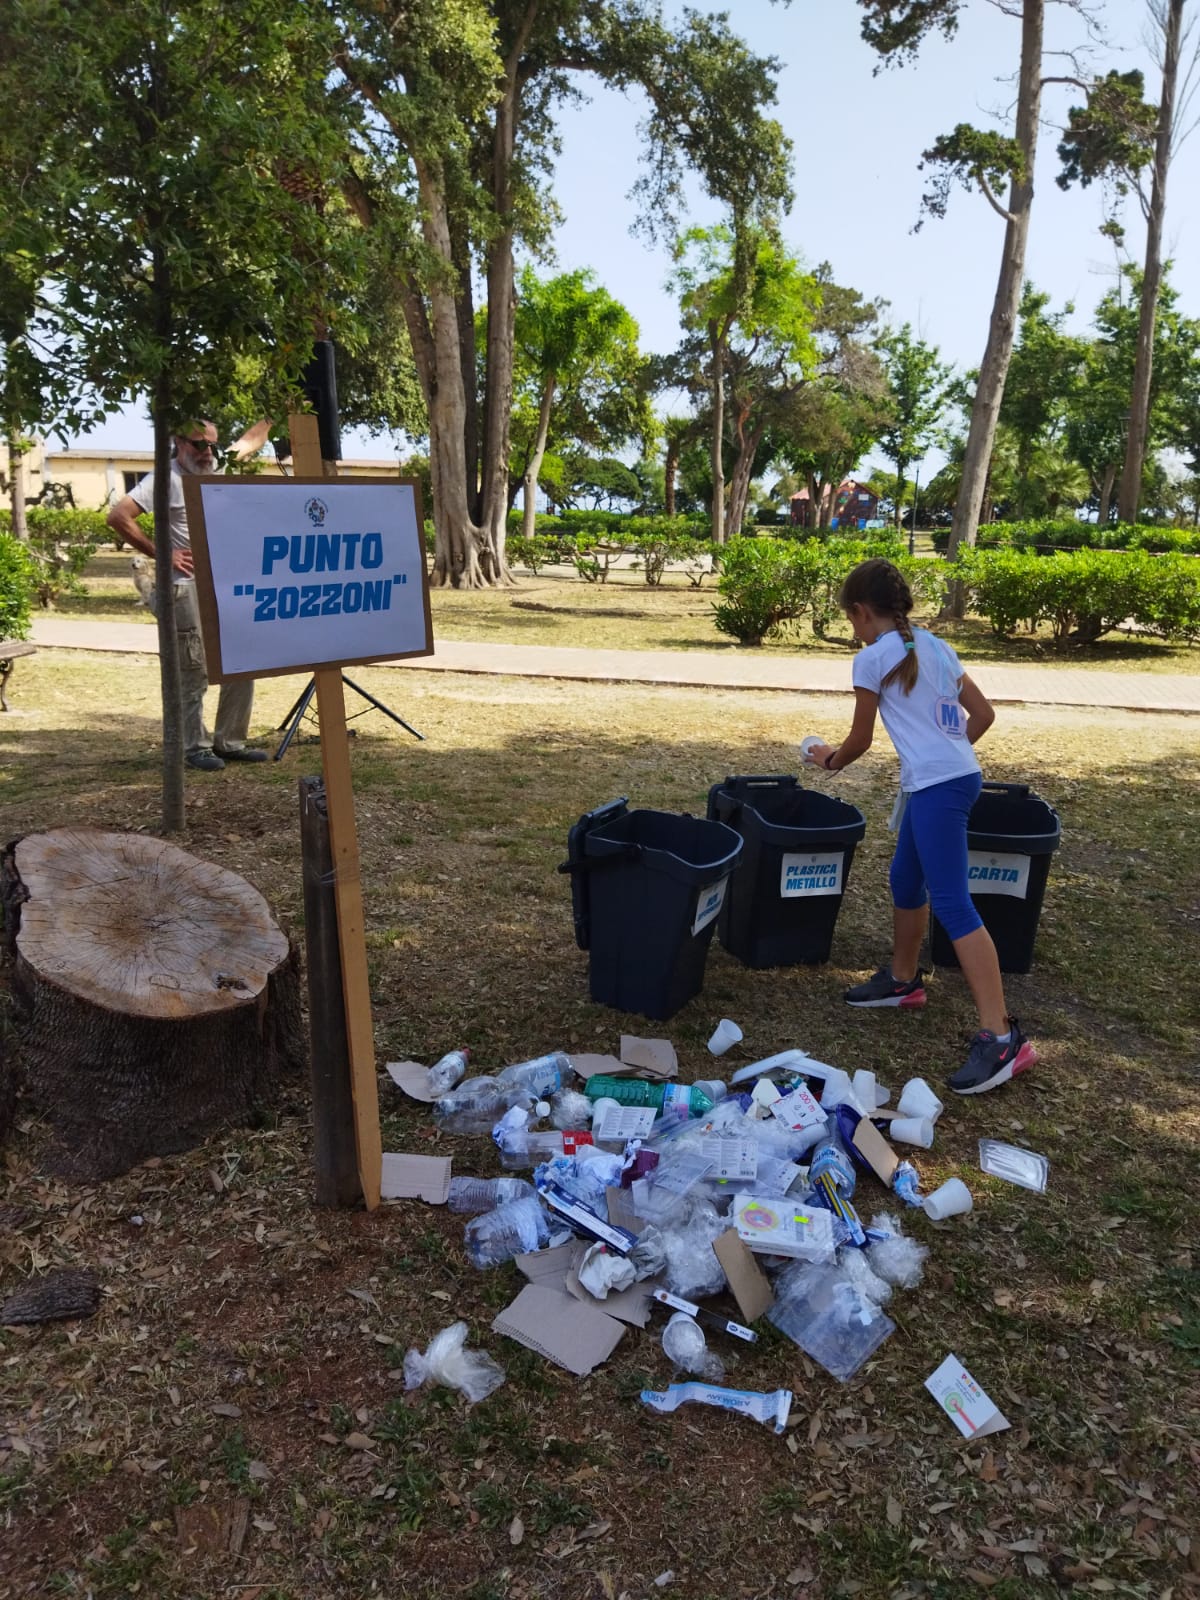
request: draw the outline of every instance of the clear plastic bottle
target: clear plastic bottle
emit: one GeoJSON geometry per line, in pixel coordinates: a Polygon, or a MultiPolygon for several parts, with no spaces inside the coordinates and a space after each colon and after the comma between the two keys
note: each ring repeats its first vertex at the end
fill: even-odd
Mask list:
{"type": "Polygon", "coordinates": [[[469,1049],[465,1048],[449,1052],[429,1069],[429,1091],[436,1099],[444,1096],[464,1078],[468,1069],[469,1049]]]}
{"type": "Polygon", "coordinates": [[[435,1119],[443,1131],[454,1134],[479,1134],[489,1132],[507,1107],[496,1079],[484,1076],[466,1080],[436,1102],[434,1108],[435,1119]]]}
{"type": "Polygon", "coordinates": [[[536,1198],[536,1191],[530,1183],[522,1179],[506,1177],[488,1179],[468,1176],[451,1177],[447,1204],[450,1211],[466,1215],[477,1215],[521,1199],[536,1198]]]}
{"type": "Polygon", "coordinates": [[[594,1075],[587,1080],[584,1090],[589,1099],[611,1098],[623,1106],[642,1106],[653,1107],[663,1112],[664,1116],[703,1116],[713,1109],[713,1100],[700,1088],[676,1084],[653,1083],[641,1080],[618,1078],[605,1075],[594,1075]]]}
{"type": "Polygon", "coordinates": [[[518,1087],[525,1090],[536,1099],[549,1099],[574,1072],[569,1059],[563,1052],[554,1052],[505,1067],[497,1076],[497,1081],[502,1088],[518,1087]]]}
{"type": "Polygon", "coordinates": [[[549,1225],[540,1200],[525,1198],[503,1205],[492,1211],[473,1217],[466,1227],[464,1239],[467,1253],[473,1265],[480,1269],[496,1266],[544,1246],[549,1241],[549,1225]]]}

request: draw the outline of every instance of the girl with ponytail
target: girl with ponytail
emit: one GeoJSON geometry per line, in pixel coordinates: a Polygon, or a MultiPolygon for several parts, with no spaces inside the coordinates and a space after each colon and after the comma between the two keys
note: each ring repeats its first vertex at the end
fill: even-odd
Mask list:
{"type": "Polygon", "coordinates": [[[846,1002],[857,1007],[921,1008],[926,1002],[924,975],[918,964],[927,927],[930,901],[949,937],[978,1009],[980,1026],[965,1064],[945,1081],[955,1093],[978,1094],[1003,1084],[1035,1063],[1036,1054],[1007,1010],[995,947],[969,896],[967,823],[983,779],[973,746],[994,721],[994,710],[946,642],[909,623],[914,599],[901,571],[884,559],[872,559],[859,564],[847,577],[838,598],[862,647],[855,658],[852,677],[857,702],[850,732],[838,747],[806,739],[806,763],[838,772],[870,749],[878,713],[900,757],[902,814],[890,873],[894,936],[892,962],[844,993],[846,1002]]]}

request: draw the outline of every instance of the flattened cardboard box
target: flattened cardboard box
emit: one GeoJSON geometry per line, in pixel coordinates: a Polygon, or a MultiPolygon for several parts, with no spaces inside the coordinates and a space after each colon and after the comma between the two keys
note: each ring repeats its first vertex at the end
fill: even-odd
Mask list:
{"type": "Polygon", "coordinates": [[[580,1282],[578,1272],[590,1246],[582,1241],[576,1245],[567,1247],[571,1254],[571,1263],[565,1281],[566,1291],[585,1305],[601,1310],[607,1315],[620,1321],[644,1328],[651,1317],[653,1289],[658,1286],[657,1280],[637,1282],[626,1290],[611,1290],[602,1300],[592,1296],[580,1282]]]}
{"type": "Polygon", "coordinates": [[[620,1043],[620,1060],[626,1067],[635,1069],[647,1076],[665,1081],[673,1079],[678,1069],[678,1060],[674,1045],[667,1039],[647,1039],[636,1036],[622,1035],[620,1043]]]}
{"type": "Polygon", "coordinates": [[[746,1244],[739,1237],[735,1229],[729,1229],[713,1242],[712,1248],[724,1272],[742,1317],[747,1324],[752,1323],[768,1309],[774,1298],[769,1279],[746,1244]]]}
{"type": "Polygon", "coordinates": [[[380,1198],[389,1200],[419,1198],[431,1204],[445,1204],[448,1198],[451,1175],[451,1158],[397,1153],[384,1153],[382,1157],[380,1198]]]}
{"type": "Polygon", "coordinates": [[[544,1284],[530,1283],[492,1323],[493,1330],[507,1336],[578,1376],[584,1377],[609,1358],[626,1331],[624,1324],[591,1305],[585,1305],[564,1291],[544,1284]]]}

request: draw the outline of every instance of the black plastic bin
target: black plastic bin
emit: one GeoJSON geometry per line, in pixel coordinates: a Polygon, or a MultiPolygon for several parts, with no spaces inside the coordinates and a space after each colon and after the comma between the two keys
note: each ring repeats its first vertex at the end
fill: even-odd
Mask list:
{"type": "Polygon", "coordinates": [[[743,845],[737,833],[718,822],[652,810],[629,810],[624,797],[584,815],[568,832],[568,859],[558,870],[571,873],[576,942],[589,953],[590,994],[596,1002],[661,1021],[672,1016],[700,991],[713,930],[743,845]]]}
{"type": "Polygon", "coordinates": [[[741,870],[728,889],[718,923],[718,937],[729,954],[752,968],[821,963],[829,960],[834,930],[856,847],[865,834],[865,818],[855,806],[820,792],[802,788],[795,776],[730,776],[709,791],[708,817],[728,824],[742,837],[745,847],[741,870]]]}
{"type": "MultiPolygon", "coordinates": [[[[1032,968],[1035,943],[1051,857],[1059,845],[1061,828],[1057,812],[1026,785],[985,782],[968,821],[969,876],[972,898],[996,946],[1001,971],[1026,974],[1032,968]]],[[[935,916],[931,920],[931,953],[935,965],[958,966],[952,943],[935,916]]]]}

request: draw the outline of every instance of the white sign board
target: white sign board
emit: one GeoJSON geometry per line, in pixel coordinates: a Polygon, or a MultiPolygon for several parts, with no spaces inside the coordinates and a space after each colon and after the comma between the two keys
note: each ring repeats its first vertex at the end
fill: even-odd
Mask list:
{"type": "Polygon", "coordinates": [[[698,934],[718,916],[722,907],[728,883],[728,877],[713,885],[703,888],[699,892],[697,909],[692,928],[692,935],[698,934]]]}
{"type": "Polygon", "coordinates": [[[1018,853],[998,853],[970,850],[968,854],[968,886],[970,894],[1005,895],[1021,899],[1027,898],[1031,857],[1018,853]]]}
{"type": "Polygon", "coordinates": [[[414,483],[398,479],[277,479],[185,476],[184,484],[209,676],[216,683],[236,676],[260,676],[433,653],[419,491],[414,483]]]}
{"type": "Polygon", "coordinates": [[[842,893],[845,850],[827,850],[818,852],[787,853],[782,856],[780,894],[782,898],[838,895],[842,893]]]}

